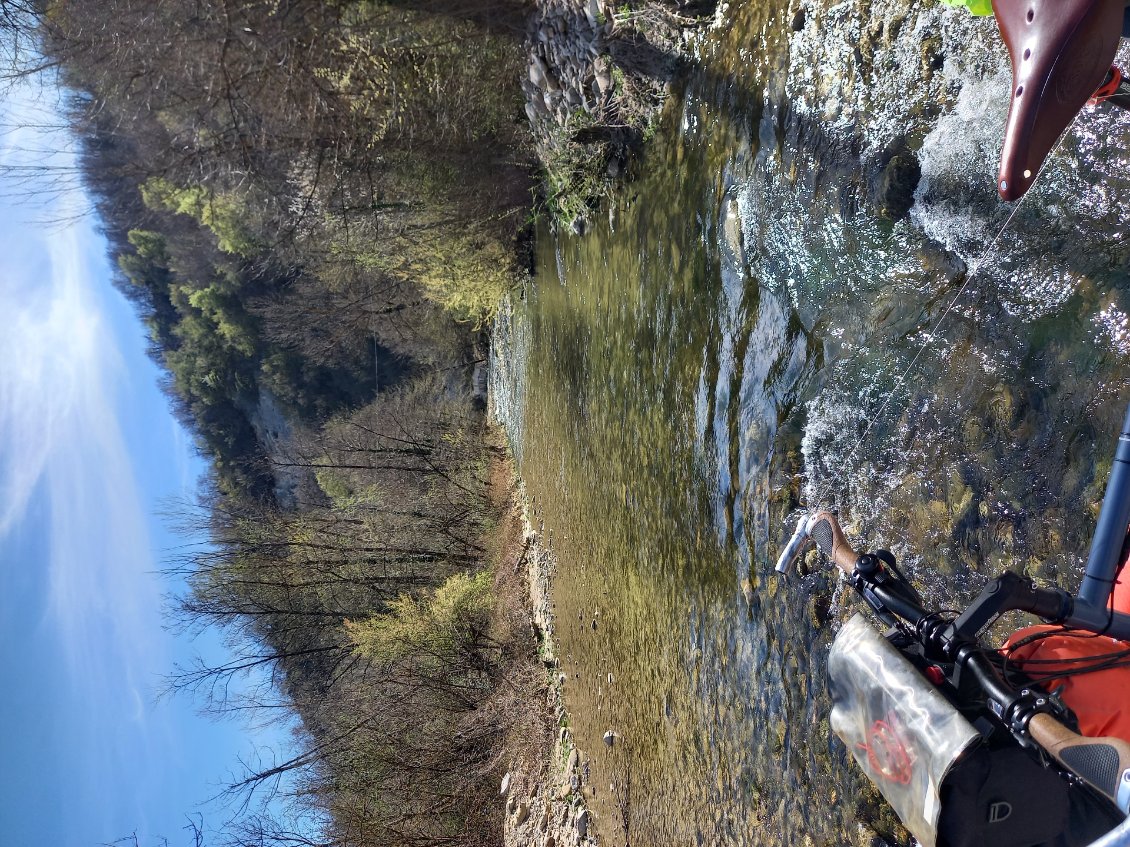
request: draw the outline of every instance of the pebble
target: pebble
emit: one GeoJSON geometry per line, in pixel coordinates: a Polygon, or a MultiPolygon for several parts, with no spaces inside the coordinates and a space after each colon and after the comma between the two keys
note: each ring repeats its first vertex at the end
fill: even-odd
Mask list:
{"type": "Polygon", "coordinates": [[[520,826],[527,821],[530,815],[530,810],[528,804],[522,801],[518,806],[515,818],[515,825],[520,826]]]}
{"type": "Polygon", "coordinates": [[[502,780],[499,792],[500,796],[506,796],[509,790],[511,783],[511,775],[508,771],[505,775],[502,780]]]}
{"type": "Polygon", "coordinates": [[[536,86],[540,88],[545,88],[546,84],[546,68],[543,60],[535,55],[529,67],[529,80],[536,86]]]}
{"type": "Polygon", "coordinates": [[[588,831],[591,816],[588,809],[582,809],[576,816],[574,820],[575,827],[578,833],[582,838],[586,836],[588,831]]]}
{"type": "Polygon", "coordinates": [[[609,730],[604,734],[603,739],[604,743],[609,747],[612,747],[615,741],[616,736],[612,730],[609,730]]]}

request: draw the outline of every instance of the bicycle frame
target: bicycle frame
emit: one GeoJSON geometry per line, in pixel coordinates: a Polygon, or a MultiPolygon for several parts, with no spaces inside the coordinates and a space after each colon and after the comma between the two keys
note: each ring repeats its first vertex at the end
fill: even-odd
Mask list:
{"type": "Polygon", "coordinates": [[[1093,539],[1083,581],[1077,595],[1072,598],[1072,609],[1062,622],[1070,626],[1103,633],[1120,640],[1130,640],[1130,615],[1112,611],[1109,606],[1111,596],[1130,522],[1130,405],[1122,427],[1096,530],[1093,539]]]}

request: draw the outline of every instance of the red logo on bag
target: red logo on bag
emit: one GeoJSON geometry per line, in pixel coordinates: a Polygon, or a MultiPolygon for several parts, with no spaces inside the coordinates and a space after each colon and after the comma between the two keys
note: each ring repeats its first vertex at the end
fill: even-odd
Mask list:
{"type": "Polygon", "coordinates": [[[903,785],[907,784],[911,781],[913,760],[897,730],[897,717],[891,712],[885,720],[876,720],[872,725],[869,732],[869,740],[867,744],[857,744],[858,748],[866,752],[869,766],[874,773],[888,781],[903,785]]]}

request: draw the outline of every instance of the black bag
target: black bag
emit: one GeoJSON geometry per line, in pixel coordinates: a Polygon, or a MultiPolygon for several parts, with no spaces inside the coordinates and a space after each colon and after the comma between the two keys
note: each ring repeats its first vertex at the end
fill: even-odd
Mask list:
{"type": "Polygon", "coordinates": [[[1072,784],[1054,769],[1045,766],[1030,752],[1017,746],[1007,746],[997,749],[982,745],[970,751],[949,773],[942,786],[942,807],[938,822],[938,847],[1084,847],[1119,824],[1122,819],[1113,805],[1084,787],[1072,784]]]}

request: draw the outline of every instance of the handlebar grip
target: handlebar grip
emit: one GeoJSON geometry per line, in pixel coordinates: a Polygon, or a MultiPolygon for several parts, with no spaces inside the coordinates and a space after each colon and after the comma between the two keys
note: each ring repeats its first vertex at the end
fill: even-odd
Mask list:
{"type": "Polygon", "coordinates": [[[859,555],[848,543],[834,512],[822,511],[813,516],[809,529],[809,535],[815,542],[818,548],[834,562],[844,572],[850,574],[855,570],[859,555]]]}
{"type": "Polygon", "coordinates": [[[1028,732],[1037,743],[1062,764],[1116,804],[1123,813],[1130,815],[1130,744],[1118,738],[1108,737],[1091,738],[1077,734],[1048,714],[1038,713],[1032,717],[1028,725],[1028,732]]]}

